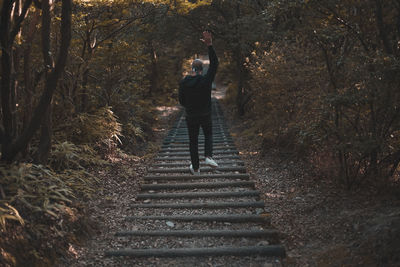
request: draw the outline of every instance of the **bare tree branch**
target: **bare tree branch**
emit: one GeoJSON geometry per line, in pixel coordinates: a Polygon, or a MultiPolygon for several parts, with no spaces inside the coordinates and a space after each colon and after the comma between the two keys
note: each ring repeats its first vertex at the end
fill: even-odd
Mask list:
{"type": "MultiPolygon", "coordinates": [[[[366,43],[360,32],[355,29],[354,28],[350,23],[345,20],[333,9],[329,7],[323,6],[320,4],[318,5],[322,8],[325,8],[334,15],[335,19],[340,23],[350,30],[350,32],[354,34],[360,42],[362,45],[365,51],[369,53],[370,49],[366,43]]],[[[320,13],[326,16],[329,16],[329,14],[321,10],[316,10],[320,13]]]]}
{"type": "Polygon", "coordinates": [[[131,18],[130,20],[119,28],[113,31],[101,40],[97,42],[97,43],[93,48],[93,49],[97,47],[104,42],[109,39],[113,37],[119,33],[124,31],[127,27],[137,20],[145,18],[153,14],[154,11],[149,13],[143,15],[143,16],[131,18]]]}
{"type": "Polygon", "coordinates": [[[10,39],[13,40],[20,30],[21,26],[22,23],[25,18],[30,6],[31,6],[32,2],[32,0],[26,0],[23,6],[21,13],[16,19],[14,27],[11,32],[10,35],[10,39]]]}

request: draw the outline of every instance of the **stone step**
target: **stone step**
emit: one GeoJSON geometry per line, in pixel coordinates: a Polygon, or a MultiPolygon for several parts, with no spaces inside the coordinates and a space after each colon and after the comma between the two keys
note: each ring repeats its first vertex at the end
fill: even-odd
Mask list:
{"type": "Polygon", "coordinates": [[[145,199],[165,199],[188,198],[192,199],[193,198],[217,198],[240,197],[259,197],[260,192],[255,190],[251,190],[253,191],[230,192],[196,192],[174,193],[146,193],[138,194],[137,197],[138,200],[145,199]]]}
{"type": "MultiPolygon", "coordinates": [[[[185,146],[183,147],[174,148],[168,147],[170,148],[164,148],[159,151],[161,152],[176,152],[185,151],[189,151],[189,146],[185,146]]],[[[237,151],[235,146],[213,146],[214,151],[220,151],[220,150],[224,151],[229,150],[233,150],[237,151]]],[[[199,147],[199,151],[204,151],[204,147],[199,147]]]]}
{"type": "MultiPolygon", "coordinates": [[[[188,138],[187,140],[175,140],[163,141],[163,146],[168,145],[170,146],[175,145],[184,145],[187,147],[189,147],[190,142],[189,142],[188,138]]],[[[213,142],[212,142],[214,147],[217,146],[224,146],[228,145],[233,146],[234,144],[235,143],[231,140],[222,139],[218,140],[213,140],[213,142]]],[[[199,138],[198,143],[199,148],[204,148],[205,141],[199,138]]]]}
{"type": "Polygon", "coordinates": [[[271,237],[277,237],[279,233],[278,231],[273,229],[267,230],[179,230],[157,231],[120,231],[115,234],[117,236],[163,236],[186,237],[251,237],[255,238],[264,237],[264,238],[271,237]]]}
{"type": "Polygon", "coordinates": [[[252,181],[233,181],[231,182],[225,182],[203,183],[178,183],[150,184],[142,184],[142,190],[156,190],[175,189],[190,189],[211,188],[218,188],[239,187],[250,187],[254,188],[254,182],[252,181]]]}
{"type": "MultiPolygon", "coordinates": [[[[166,136],[166,138],[184,137],[188,137],[188,130],[176,133],[171,133],[166,136]]],[[[227,136],[229,135],[226,131],[214,130],[212,132],[212,136],[215,137],[227,136]]],[[[204,135],[202,131],[199,132],[199,137],[204,137],[204,135]]]]}
{"type": "MultiPolygon", "coordinates": [[[[168,149],[172,150],[177,149],[189,149],[189,145],[185,144],[168,144],[170,145],[165,145],[161,146],[162,151],[163,150],[168,149]]],[[[223,145],[225,144],[221,144],[217,145],[213,145],[213,148],[216,149],[223,149],[228,148],[226,149],[232,148],[236,149],[236,146],[235,146],[231,144],[223,145]]],[[[204,148],[204,146],[202,147],[199,146],[199,149],[204,148]]]]}
{"type": "MultiPolygon", "coordinates": [[[[189,134],[187,129],[185,129],[181,132],[172,132],[165,136],[165,138],[188,138],[189,134]]],[[[231,136],[229,132],[225,130],[221,129],[213,129],[212,132],[212,136],[215,137],[226,137],[230,138],[231,136]]],[[[200,138],[204,138],[205,136],[202,131],[200,131],[198,137],[200,138]]]]}
{"type": "MultiPolygon", "coordinates": [[[[155,163],[151,166],[156,167],[188,167],[190,163],[188,162],[174,163],[155,163]]],[[[230,166],[231,165],[239,165],[243,166],[245,162],[241,161],[218,161],[219,166],[226,165],[230,166]]],[[[200,167],[202,164],[202,162],[200,162],[200,167]]]]}
{"type": "MultiPolygon", "coordinates": [[[[154,159],[157,161],[175,161],[190,160],[190,156],[174,156],[176,157],[169,156],[161,157],[159,156],[154,159]]],[[[221,159],[239,159],[241,158],[237,155],[226,154],[222,154],[220,155],[214,155],[213,158],[214,160],[221,159]]],[[[199,156],[200,161],[201,160],[204,160],[204,156],[199,156]]]]}
{"type": "MultiPolygon", "coordinates": [[[[213,140],[223,139],[226,140],[232,140],[232,138],[230,135],[226,134],[213,134],[212,137],[213,140]]],[[[165,140],[182,139],[188,139],[189,141],[189,137],[186,133],[186,135],[175,135],[167,136],[163,139],[165,140]]],[[[205,136],[203,135],[199,135],[198,138],[198,140],[205,140],[205,136]]]]}
{"type": "MultiPolygon", "coordinates": [[[[224,124],[217,121],[216,120],[213,124],[212,128],[213,130],[216,129],[216,130],[220,129],[229,130],[227,126],[224,124]]],[[[186,132],[187,134],[187,126],[185,123],[184,125],[177,127],[172,128],[170,129],[174,132],[186,132]]],[[[202,132],[202,130],[199,131],[202,132]]]]}
{"type": "Polygon", "coordinates": [[[173,203],[151,204],[132,204],[131,207],[134,208],[160,208],[165,209],[163,208],[176,209],[212,209],[235,208],[263,208],[265,204],[263,201],[249,201],[247,202],[215,202],[193,203],[173,203]]]}
{"type": "Polygon", "coordinates": [[[159,181],[168,180],[188,180],[209,179],[235,179],[248,180],[250,176],[246,173],[234,174],[230,173],[232,174],[213,174],[187,175],[161,175],[163,176],[155,175],[149,175],[144,177],[144,180],[150,181],[155,180],[159,181]]]}
{"type": "Polygon", "coordinates": [[[165,249],[166,248],[158,249],[123,249],[106,251],[104,256],[117,256],[140,257],[198,257],[221,256],[233,255],[236,256],[243,256],[258,255],[272,257],[272,256],[279,257],[285,257],[285,250],[282,246],[276,245],[270,245],[268,246],[253,246],[231,247],[220,247],[192,248],[187,248],[165,249]]]}
{"type": "Polygon", "coordinates": [[[270,215],[266,213],[262,214],[229,214],[207,215],[165,215],[159,216],[155,215],[149,216],[129,216],[124,219],[128,221],[137,220],[156,220],[179,221],[190,221],[213,222],[218,222],[241,223],[245,223],[249,222],[266,224],[270,224],[270,215]]]}
{"type": "MultiPolygon", "coordinates": [[[[164,143],[167,142],[189,142],[189,138],[188,137],[186,138],[166,138],[164,139],[164,143]]],[[[213,138],[213,143],[229,142],[233,142],[234,141],[230,138],[213,138]]],[[[200,138],[200,136],[198,140],[200,142],[204,142],[204,138],[200,138]]]]}
{"type": "MultiPolygon", "coordinates": [[[[178,131],[176,131],[168,133],[166,137],[168,138],[173,137],[186,137],[189,135],[188,132],[187,128],[182,128],[178,131]]],[[[228,130],[218,127],[212,129],[212,135],[215,136],[230,136],[230,134],[228,130]]],[[[199,133],[199,137],[204,137],[204,134],[202,130],[200,130],[199,133]]]]}
{"type": "MultiPolygon", "coordinates": [[[[239,172],[243,173],[246,172],[246,168],[243,166],[233,166],[231,167],[219,167],[215,168],[207,167],[202,167],[200,168],[200,172],[211,172],[215,171],[226,172],[239,172]]],[[[147,171],[150,173],[185,173],[189,172],[189,167],[184,167],[186,168],[151,168],[147,171]]]]}
{"type": "MultiPolygon", "coordinates": [[[[161,152],[157,155],[161,157],[166,156],[177,156],[190,155],[190,152],[188,151],[181,152],[175,151],[172,151],[168,152],[161,152]]],[[[236,150],[229,149],[225,149],[227,150],[217,150],[213,151],[214,155],[231,154],[239,154],[239,152],[235,149],[236,150]]],[[[199,153],[205,151],[203,150],[199,150],[199,153]]]]}
{"type": "MultiPolygon", "coordinates": [[[[185,140],[189,140],[189,136],[187,135],[181,135],[179,136],[166,136],[164,139],[164,141],[176,140],[180,140],[184,139],[185,140]]],[[[232,138],[228,135],[212,135],[212,140],[232,140],[232,138]]],[[[199,135],[198,138],[199,141],[204,141],[205,139],[203,135],[199,135]]]]}

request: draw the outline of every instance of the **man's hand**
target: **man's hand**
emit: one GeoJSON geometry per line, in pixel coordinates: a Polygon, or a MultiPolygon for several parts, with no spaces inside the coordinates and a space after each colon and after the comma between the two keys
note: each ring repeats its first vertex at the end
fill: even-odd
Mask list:
{"type": "Polygon", "coordinates": [[[199,39],[208,46],[211,46],[212,44],[212,36],[211,32],[207,31],[204,31],[203,34],[203,39],[199,39]]]}

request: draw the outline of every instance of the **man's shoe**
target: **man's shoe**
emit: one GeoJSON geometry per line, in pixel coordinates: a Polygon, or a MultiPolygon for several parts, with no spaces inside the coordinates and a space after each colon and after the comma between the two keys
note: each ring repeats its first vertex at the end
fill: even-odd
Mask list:
{"type": "Polygon", "coordinates": [[[199,169],[196,171],[194,170],[192,165],[191,163],[189,168],[192,175],[200,175],[200,169],[199,169]]]}
{"type": "Polygon", "coordinates": [[[216,168],[218,167],[218,164],[210,157],[206,157],[205,160],[205,164],[211,167],[216,168]]]}

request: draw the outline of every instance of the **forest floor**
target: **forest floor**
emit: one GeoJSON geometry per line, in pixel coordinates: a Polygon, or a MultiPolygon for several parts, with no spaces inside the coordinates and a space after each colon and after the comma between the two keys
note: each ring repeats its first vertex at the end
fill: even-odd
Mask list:
{"type": "Polygon", "coordinates": [[[283,233],[283,243],[287,251],[287,257],[283,265],[290,266],[400,266],[400,192],[393,190],[386,191],[369,188],[365,188],[355,191],[349,191],[333,181],[316,174],[308,164],[283,158],[275,151],[270,151],[262,155],[257,141],[241,135],[244,130],[248,129],[248,125],[242,121],[238,123],[237,119],[228,116],[228,123],[241,157],[246,163],[247,170],[256,182],[257,188],[261,192],[265,202],[271,214],[273,226],[283,233]]]}
{"type": "MultiPolygon", "coordinates": [[[[372,189],[365,189],[357,191],[348,191],[332,181],[322,178],[314,173],[311,167],[305,163],[284,159],[273,150],[261,155],[258,141],[242,134],[247,126],[246,122],[240,120],[228,112],[224,112],[232,135],[249,172],[255,181],[270,212],[273,226],[283,233],[282,241],[287,251],[287,258],[283,261],[283,266],[400,266],[400,198],[393,192],[384,192],[372,189]]],[[[103,179],[103,190],[87,204],[89,216],[97,225],[97,232],[84,246],[70,245],[69,257],[63,259],[62,266],[113,266],[111,261],[103,256],[104,250],[113,245],[114,234],[123,223],[123,218],[128,215],[129,204],[134,201],[147,168],[151,163],[154,152],[141,157],[137,157],[121,154],[114,159],[113,167],[109,170],[97,170],[97,175],[103,179]]],[[[171,124],[175,108],[162,107],[160,111],[159,124],[153,146],[159,145],[171,124]]],[[[145,260],[137,265],[147,266],[145,260]]]]}

